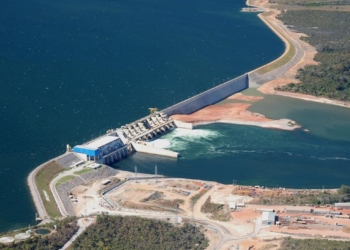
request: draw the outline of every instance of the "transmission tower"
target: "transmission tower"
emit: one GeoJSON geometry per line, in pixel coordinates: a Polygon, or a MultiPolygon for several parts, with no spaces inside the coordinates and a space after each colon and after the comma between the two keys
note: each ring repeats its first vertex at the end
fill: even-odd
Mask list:
{"type": "Polygon", "coordinates": [[[177,216],[178,210],[178,206],[179,205],[175,204],[175,225],[179,224],[178,223],[178,214],[177,216]]]}
{"type": "Polygon", "coordinates": [[[155,181],[157,184],[157,164],[155,167],[155,181]]]}

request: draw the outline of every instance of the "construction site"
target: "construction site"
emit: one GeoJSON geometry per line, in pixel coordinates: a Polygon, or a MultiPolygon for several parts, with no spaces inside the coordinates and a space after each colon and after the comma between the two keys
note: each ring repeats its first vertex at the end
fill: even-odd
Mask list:
{"type": "MultiPolygon", "coordinates": [[[[278,246],[281,239],[289,236],[305,238],[322,238],[342,240],[350,240],[350,210],[345,208],[337,208],[331,205],[320,207],[311,206],[275,205],[268,205],[256,204],[257,197],[271,197],[271,195],[292,195],[302,191],[283,188],[267,188],[259,186],[252,187],[248,186],[228,185],[207,181],[172,178],[166,178],[162,176],[135,173],[123,171],[114,171],[108,170],[109,175],[101,175],[99,179],[95,179],[85,183],[80,182],[65,193],[61,193],[60,198],[71,204],[73,211],[69,214],[79,216],[94,215],[102,213],[115,214],[136,215],[173,221],[180,223],[187,221],[192,221],[205,228],[205,233],[211,240],[211,246],[221,243],[224,249],[230,249],[234,246],[256,246],[248,249],[258,249],[275,241],[274,245],[278,246]],[[221,231],[207,226],[211,224],[217,226],[221,231]]],[[[103,169],[110,168],[104,165],[103,169]]]]}

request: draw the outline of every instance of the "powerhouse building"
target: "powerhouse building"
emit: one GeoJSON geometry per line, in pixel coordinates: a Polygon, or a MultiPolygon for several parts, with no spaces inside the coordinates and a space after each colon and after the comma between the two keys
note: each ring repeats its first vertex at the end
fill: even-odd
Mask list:
{"type": "Polygon", "coordinates": [[[86,161],[94,161],[100,163],[107,164],[113,162],[126,156],[128,153],[127,147],[118,136],[108,135],[91,142],[85,145],[78,145],[73,148],[73,152],[77,154],[81,158],[86,161]]]}

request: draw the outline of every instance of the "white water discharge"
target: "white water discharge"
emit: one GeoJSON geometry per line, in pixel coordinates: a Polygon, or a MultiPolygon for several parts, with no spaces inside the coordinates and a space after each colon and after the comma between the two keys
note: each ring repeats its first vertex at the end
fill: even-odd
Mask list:
{"type": "Polygon", "coordinates": [[[206,129],[195,129],[191,130],[178,128],[173,131],[163,136],[159,139],[152,141],[154,147],[161,148],[165,148],[170,149],[174,151],[182,151],[189,149],[190,146],[196,144],[208,144],[207,146],[211,147],[212,146],[210,142],[211,140],[220,136],[221,134],[217,131],[210,130],[206,129]]]}

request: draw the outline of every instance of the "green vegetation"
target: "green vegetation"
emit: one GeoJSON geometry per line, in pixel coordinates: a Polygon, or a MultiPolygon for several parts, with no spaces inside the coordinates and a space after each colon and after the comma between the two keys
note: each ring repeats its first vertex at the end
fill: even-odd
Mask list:
{"type": "Polygon", "coordinates": [[[221,204],[211,203],[211,197],[209,196],[208,198],[201,208],[201,212],[206,213],[210,213],[212,214],[211,218],[216,220],[225,221],[229,221],[231,218],[227,205],[221,204]]]}
{"type": "Polygon", "coordinates": [[[330,6],[337,5],[348,5],[350,4],[350,0],[291,0],[271,0],[268,2],[273,3],[283,4],[290,5],[311,6],[323,6],[332,5],[330,6]]]}
{"type": "MultiPolygon", "coordinates": [[[[29,239],[15,243],[7,244],[0,244],[0,250],[53,250],[60,249],[74,234],[78,229],[75,217],[68,217],[63,220],[44,225],[47,228],[53,228],[55,224],[57,227],[57,231],[53,231],[51,234],[39,236],[39,235],[34,236],[29,239]]],[[[13,232],[14,234],[19,232],[13,232]]],[[[11,235],[10,233],[6,235],[11,235]]]]}
{"type": "Polygon", "coordinates": [[[190,224],[186,223],[182,227],[177,227],[167,222],[135,217],[110,216],[102,215],[97,217],[96,223],[92,225],[80,236],[74,241],[72,249],[79,249],[84,250],[89,249],[102,250],[107,249],[132,250],[144,250],[165,249],[169,250],[204,249],[208,246],[208,241],[200,231],[190,224]]]}
{"type": "Polygon", "coordinates": [[[175,198],[174,203],[178,204],[182,204],[180,205],[184,204],[184,200],[182,199],[176,199],[175,198]]]}
{"type": "Polygon", "coordinates": [[[319,62],[319,65],[312,66],[308,66],[298,71],[297,76],[301,83],[297,84],[291,83],[285,86],[276,88],[278,90],[295,92],[344,101],[350,101],[350,17],[349,12],[333,11],[305,10],[288,10],[287,12],[283,11],[279,18],[286,24],[292,26],[294,30],[307,34],[309,36],[302,38],[317,49],[318,53],[314,59],[319,62]]]}
{"type": "Polygon", "coordinates": [[[270,243],[271,244],[268,244],[264,246],[261,248],[258,249],[260,250],[270,250],[277,249],[275,248],[279,246],[278,245],[270,243]]]}
{"type": "Polygon", "coordinates": [[[346,250],[350,249],[350,242],[348,241],[338,241],[322,239],[294,239],[289,237],[284,239],[283,239],[282,243],[279,249],[280,250],[316,250],[320,249],[325,250],[342,250],[340,249],[346,250]]]}
{"type": "Polygon", "coordinates": [[[191,197],[191,204],[194,205],[206,192],[206,190],[201,190],[199,193],[191,197]]]}
{"type": "Polygon", "coordinates": [[[75,178],[75,176],[69,175],[67,176],[65,176],[58,180],[56,184],[56,188],[57,187],[62,184],[70,180],[75,178]]]}
{"type": "Polygon", "coordinates": [[[57,217],[61,215],[58,208],[53,196],[50,188],[49,185],[54,176],[58,174],[59,172],[64,171],[64,168],[54,161],[49,163],[40,170],[39,171],[35,177],[36,184],[42,200],[46,209],[47,213],[52,217],[57,217]],[[48,196],[50,201],[47,201],[47,200],[44,194],[43,190],[45,190],[48,196]]]}
{"type": "Polygon", "coordinates": [[[320,205],[333,204],[337,202],[350,202],[350,187],[343,185],[336,192],[322,191],[315,191],[309,190],[301,191],[292,195],[280,194],[275,193],[270,196],[263,196],[253,200],[251,203],[257,204],[268,205],[307,205],[305,204],[312,205],[320,205]]]}
{"type": "Polygon", "coordinates": [[[74,174],[79,175],[92,171],[93,171],[93,169],[87,168],[82,168],[84,169],[74,172],[74,174]]]}

